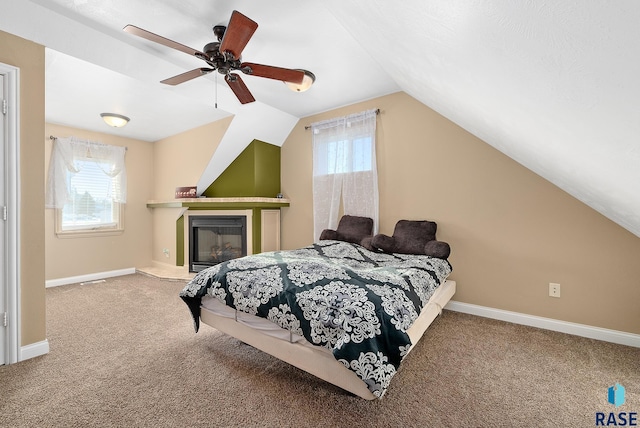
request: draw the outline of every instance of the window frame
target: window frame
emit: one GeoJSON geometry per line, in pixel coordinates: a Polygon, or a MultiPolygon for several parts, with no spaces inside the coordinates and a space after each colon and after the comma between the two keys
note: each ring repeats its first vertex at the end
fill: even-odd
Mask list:
{"type": "MultiPolygon", "coordinates": [[[[114,201],[112,201],[112,214],[114,221],[108,224],[94,224],[83,226],[75,226],[67,229],[63,228],[64,207],[55,209],[55,233],[58,237],[63,238],[106,236],[121,235],[124,231],[124,208],[125,204],[114,201]]],[[[88,156],[86,160],[91,161],[95,161],[88,156]]]]}
{"type": "Polygon", "coordinates": [[[114,208],[114,214],[117,214],[118,218],[114,225],[110,226],[91,225],[83,228],[65,229],[62,228],[63,209],[55,209],[55,232],[57,236],[63,238],[80,237],[101,236],[118,235],[124,233],[125,229],[124,224],[124,204],[116,202],[113,202],[114,208]]]}

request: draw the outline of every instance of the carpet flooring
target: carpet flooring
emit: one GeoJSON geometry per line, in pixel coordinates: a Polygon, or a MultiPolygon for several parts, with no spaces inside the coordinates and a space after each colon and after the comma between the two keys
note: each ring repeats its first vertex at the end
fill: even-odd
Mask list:
{"type": "Polygon", "coordinates": [[[163,280],[138,273],[88,285],[73,284],[47,289],[47,336],[50,346],[49,354],[0,368],[0,427],[401,427],[595,427],[596,412],[640,412],[640,349],[618,345],[444,310],[404,362],[384,398],[370,402],[354,396],[205,325],[195,334],[187,307],[177,296],[185,282],[163,280]],[[607,402],[607,389],[617,382],[626,387],[625,403],[617,408],[607,402]]]}

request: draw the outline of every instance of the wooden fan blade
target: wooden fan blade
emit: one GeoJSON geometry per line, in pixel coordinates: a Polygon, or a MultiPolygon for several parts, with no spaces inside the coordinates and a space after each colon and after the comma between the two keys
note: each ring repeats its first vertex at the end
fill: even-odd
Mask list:
{"type": "Polygon", "coordinates": [[[127,25],[122,29],[126,32],[148,40],[188,54],[204,60],[208,60],[208,56],[205,53],[161,36],[138,27],[131,25],[127,25]]]}
{"type": "Polygon", "coordinates": [[[236,96],[242,105],[243,104],[250,103],[255,101],[255,99],[247,87],[244,83],[240,76],[234,73],[230,73],[225,76],[225,80],[236,96]]]}
{"type": "Polygon", "coordinates": [[[172,85],[176,85],[207,74],[215,70],[214,69],[206,68],[198,68],[166,79],[161,81],[161,83],[172,85]]]}
{"type": "Polygon", "coordinates": [[[252,63],[241,63],[241,69],[245,74],[282,81],[294,83],[298,84],[302,83],[304,76],[304,72],[299,70],[290,69],[252,63]]]}
{"type": "Polygon", "coordinates": [[[225,52],[232,54],[235,59],[239,59],[243,50],[257,28],[258,24],[249,18],[239,12],[234,10],[232,14],[228,25],[223,37],[219,50],[224,53],[225,52]]]}

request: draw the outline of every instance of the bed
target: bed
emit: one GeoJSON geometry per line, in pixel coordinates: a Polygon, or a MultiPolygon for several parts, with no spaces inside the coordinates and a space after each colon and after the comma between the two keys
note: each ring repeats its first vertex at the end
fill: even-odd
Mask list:
{"type": "Polygon", "coordinates": [[[447,279],[452,270],[450,263],[444,259],[423,255],[387,253],[369,250],[358,244],[335,240],[323,240],[301,249],[257,254],[228,261],[199,272],[179,294],[191,311],[196,332],[202,322],[365,399],[382,398],[400,364],[455,292],[455,282],[447,279]]]}

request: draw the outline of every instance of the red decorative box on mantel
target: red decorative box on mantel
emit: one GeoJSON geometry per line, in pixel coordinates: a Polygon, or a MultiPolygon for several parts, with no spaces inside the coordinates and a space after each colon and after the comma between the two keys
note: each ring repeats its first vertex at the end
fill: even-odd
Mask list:
{"type": "Polygon", "coordinates": [[[197,187],[195,186],[189,186],[185,187],[177,187],[175,190],[175,197],[176,199],[185,198],[196,198],[197,192],[197,187]]]}

